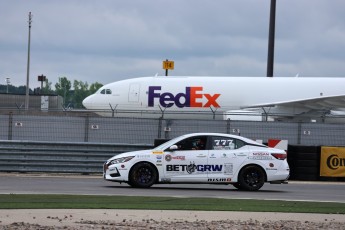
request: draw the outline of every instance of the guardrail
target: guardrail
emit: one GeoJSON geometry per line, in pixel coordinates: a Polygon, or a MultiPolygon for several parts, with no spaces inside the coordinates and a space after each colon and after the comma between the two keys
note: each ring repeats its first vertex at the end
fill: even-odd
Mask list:
{"type": "MultiPolygon", "coordinates": [[[[154,145],[142,144],[113,144],[81,142],[50,142],[28,141],[0,141],[0,172],[20,172],[25,173],[34,172],[57,173],[78,173],[83,174],[102,173],[102,166],[105,161],[111,157],[120,153],[125,152],[154,148],[154,145]]],[[[288,161],[290,168],[290,180],[315,181],[345,181],[345,178],[320,177],[320,146],[312,146],[288,145],[288,161]]],[[[167,140],[161,139],[155,139],[155,146],[167,140]]]]}
{"type": "Polygon", "coordinates": [[[115,155],[124,152],[152,148],[154,145],[136,144],[118,144],[90,143],[52,142],[24,141],[0,141],[0,172],[38,172],[61,173],[80,173],[84,174],[97,173],[101,173],[104,161],[115,155]]]}

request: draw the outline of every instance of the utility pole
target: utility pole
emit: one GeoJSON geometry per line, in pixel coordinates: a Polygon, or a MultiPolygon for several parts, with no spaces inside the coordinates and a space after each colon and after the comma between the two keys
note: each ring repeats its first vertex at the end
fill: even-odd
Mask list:
{"type": "Polygon", "coordinates": [[[28,20],[29,26],[28,44],[28,49],[27,66],[27,70],[26,87],[25,105],[25,110],[28,110],[29,108],[29,80],[30,62],[30,47],[31,31],[32,15],[30,11],[29,13],[29,22],[28,20]]]}
{"type": "Polygon", "coordinates": [[[8,89],[10,82],[10,78],[8,77],[6,78],[7,90],[7,95],[9,93],[8,89]]]}
{"type": "Polygon", "coordinates": [[[271,0],[270,11],[269,31],[268,50],[267,69],[267,77],[273,77],[274,57],[274,53],[275,27],[275,23],[276,5],[276,0],[271,0]]]}

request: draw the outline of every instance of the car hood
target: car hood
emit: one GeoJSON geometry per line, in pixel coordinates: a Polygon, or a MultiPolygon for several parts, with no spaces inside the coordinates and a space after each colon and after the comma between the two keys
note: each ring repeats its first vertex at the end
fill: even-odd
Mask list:
{"type": "Polygon", "coordinates": [[[130,156],[135,156],[142,155],[151,154],[155,151],[151,149],[147,150],[143,150],[128,152],[123,153],[119,154],[116,155],[109,159],[107,160],[109,161],[111,160],[120,158],[130,156]]]}

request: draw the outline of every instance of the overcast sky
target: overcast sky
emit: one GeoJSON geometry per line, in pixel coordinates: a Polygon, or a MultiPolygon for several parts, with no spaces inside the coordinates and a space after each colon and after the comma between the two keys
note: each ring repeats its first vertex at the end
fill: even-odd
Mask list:
{"type": "MultiPolygon", "coordinates": [[[[6,77],[10,77],[12,85],[26,85],[26,79],[28,44],[28,14],[32,11],[31,45],[30,88],[40,86],[36,76],[43,74],[55,85],[59,77],[66,77],[72,81],[77,80],[90,83],[99,82],[103,84],[129,78],[166,74],[162,68],[162,61],[166,59],[175,61],[175,70],[169,72],[170,75],[266,76],[270,0],[176,0],[172,1],[154,0],[37,0],[0,0],[0,84],[5,84],[6,77]]],[[[277,0],[275,56],[274,76],[310,76],[345,77],[345,0],[277,0]]]]}

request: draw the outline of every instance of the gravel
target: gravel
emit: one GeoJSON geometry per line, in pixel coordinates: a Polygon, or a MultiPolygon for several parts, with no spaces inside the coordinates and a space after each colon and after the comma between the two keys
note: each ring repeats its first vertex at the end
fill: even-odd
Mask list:
{"type": "Polygon", "coordinates": [[[77,222],[77,225],[71,226],[66,225],[60,226],[50,226],[20,222],[15,222],[11,224],[0,226],[0,229],[27,229],[25,230],[34,229],[82,229],[127,229],[139,229],[137,230],[146,229],[160,229],[164,230],[177,229],[195,229],[202,230],[229,229],[233,230],[240,229],[273,229],[271,230],[283,229],[344,229],[344,223],[338,222],[316,223],[307,221],[303,222],[297,221],[271,221],[261,222],[256,220],[242,221],[225,220],[223,221],[196,221],[192,222],[186,221],[176,221],[172,222],[149,220],[137,221],[125,220],[121,222],[103,221],[83,221],[77,222]]]}
{"type": "Polygon", "coordinates": [[[345,229],[345,215],[335,214],[315,214],[293,213],[268,213],[240,212],[184,211],[142,210],[104,210],[66,209],[32,210],[19,209],[17,210],[0,210],[0,229],[24,229],[28,230],[35,229],[117,229],[121,230],[124,229],[162,229],[166,230],[175,229],[196,229],[201,230],[206,229],[210,230],[221,229],[291,229],[345,229]]]}

